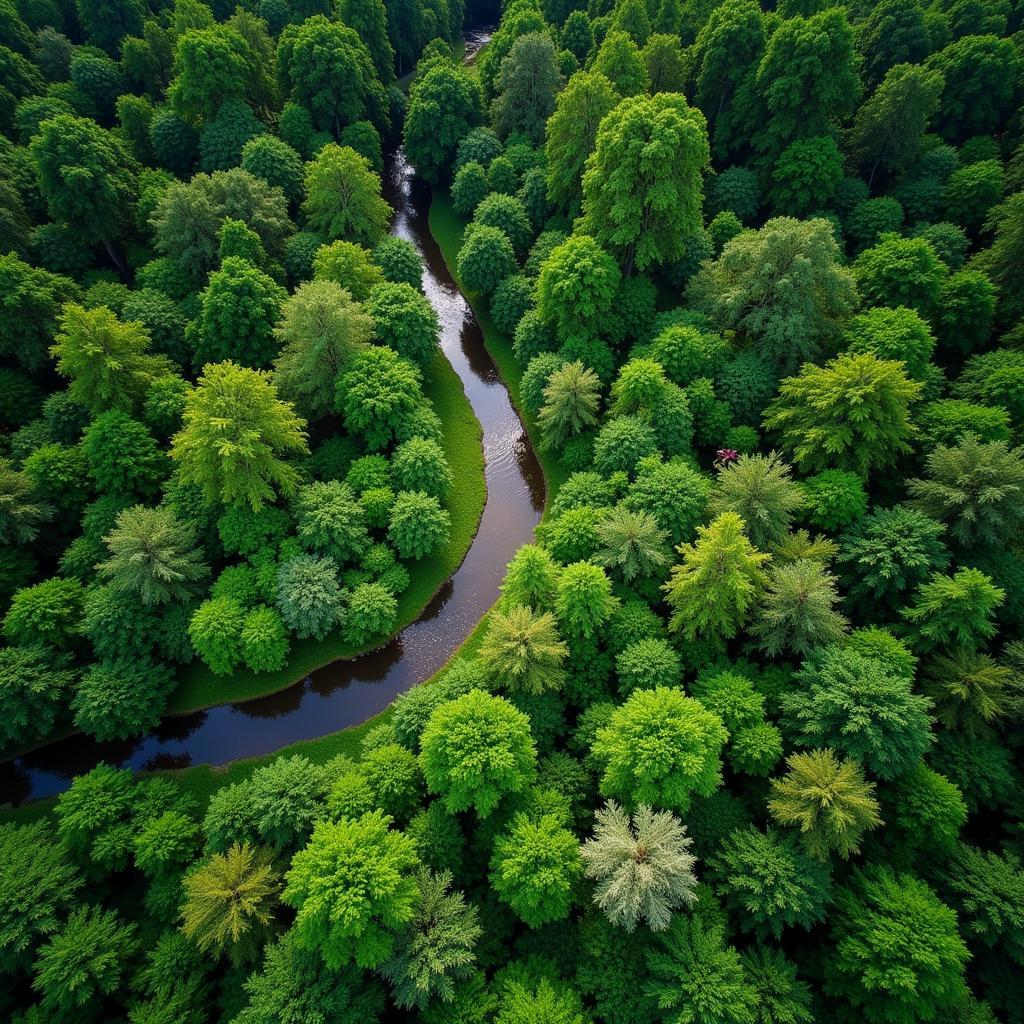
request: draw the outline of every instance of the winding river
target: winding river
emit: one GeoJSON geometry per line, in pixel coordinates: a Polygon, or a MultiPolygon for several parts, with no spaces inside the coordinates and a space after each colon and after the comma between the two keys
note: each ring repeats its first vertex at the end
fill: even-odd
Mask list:
{"type": "Polygon", "coordinates": [[[420,617],[381,649],[353,660],[337,662],[311,674],[299,684],[268,697],[164,720],[154,733],[126,743],[99,743],[80,735],[50,745],[0,766],[0,802],[17,802],[58,793],[100,761],[142,769],[178,768],[204,763],[221,765],[236,759],[268,754],[298,740],[311,739],[364,721],[385,708],[396,695],[431,676],[444,665],[496,599],[506,565],[518,547],[530,539],[544,504],[543,476],[509,396],[483,343],[482,333],[467,302],[457,288],[428,229],[429,189],[415,178],[400,149],[388,158],[384,190],[395,211],[391,233],[410,240],[420,252],[425,265],[424,290],[440,317],[440,345],[458,375],[483,432],[487,499],[477,534],[462,565],[433,598],[420,617]]]}

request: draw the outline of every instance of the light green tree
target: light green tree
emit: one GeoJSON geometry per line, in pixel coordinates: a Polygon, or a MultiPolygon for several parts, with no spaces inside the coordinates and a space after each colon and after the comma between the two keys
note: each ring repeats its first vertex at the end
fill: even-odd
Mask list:
{"type": "Polygon", "coordinates": [[[500,684],[514,691],[536,694],[560,689],[565,677],[563,663],[569,650],[559,637],[556,620],[549,612],[534,613],[529,607],[517,605],[505,610],[493,610],[490,616],[486,636],[479,655],[500,684]]]}
{"type": "Polygon", "coordinates": [[[677,689],[661,687],[652,690],[637,690],[613,712],[606,725],[597,731],[590,755],[601,768],[601,794],[622,800],[629,806],[640,803],[684,813],[689,809],[693,796],[708,796],[722,784],[721,754],[728,735],[720,717],[677,689]]]}
{"type": "Polygon", "coordinates": [[[473,807],[482,818],[490,815],[505,794],[524,792],[535,776],[536,752],[528,717],[502,698],[473,690],[439,706],[431,715],[420,737],[420,761],[429,790],[441,796],[450,811],[459,812],[473,807]]]}
{"type": "Polygon", "coordinates": [[[755,549],[746,536],[743,521],[736,512],[724,512],[708,525],[697,528],[698,540],[693,544],[681,544],[678,549],[683,561],[673,568],[670,580],[662,587],[672,611],[669,627],[691,640],[704,636],[716,642],[733,637],[746,620],[764,588],[766,579],[763,567],[771,557],[755,549]]]}
{"type": "Polygon", "coordinates": [[[234,844],[224,853],[214,853],[209,860],[187,873],[183,881],[184,899],[181,909],[182,931],[202,951],[217,957],[227,955],[234,965],[248,964],[257,956],[274,929],[274,913],[280,893],[280,877],[274,869],[272,852],[268,848],[234,844]]]}
{"type": "Polygon", "coordinates": [[[295,492],[299,479],[298,471],[284,459],[306,454],[305,423],[288,404],[279,399],[269,373],[225,362],[206,366],[196,386],[186,397],[183,428],[172,440],[171,453],[183,481],[199,486],[209,501],[232,505],[247,503],[256,512],[280,494],[287,496],[295,492]]]}
{"type": "Polygon", "coordinates": [[[780,824],[799,828],[801,839],[810,854],[824,861],[833,851],[845,860],[858,852],[863,835],[882,824],[873,783],[867,781],[860,766],[853,760],[839,758],[831,749],[792,754],[787,760],[786,775],[772,780],[772,795],[767,805],[771,815],[780,824]]]}
{"type": "Polygon", "coordinates": [[[305,177],[305,197],[302,208],[310,228],[329,240],[342,239],[370,247],[376,244],[386,232],[392,213],[391,207],[381,196],[381,180],[371,169],[366,158],[347,146],[339,146],[332,143],[322,148],[307,166],[305,177]]]}
{"type": "Polygon", "coordinates": [[[865,475],[873,468],[891,465],[900,454],[910,451],[909,441],[915,431],[910,419],[910,406],[921,396],[922,384],[907,377],[903,362],[879,358],[871,352],[840,355],[822,367],[807,364],[798,376],[782,380],[778,394],[765,412],[764,425],[775,432],[800,469],[810,471],[837,468],[865,475]]]}
{"type": "Polygon", "coordinates": [[[418,889],[414,873],[418,865],[415,843],[402,833],[389,828],[390,819],[377,810],[354,818],[318,822],[307,846],[294,855],[281,898],[296,910],[294,933],[300,947],[321,955],[330,969],[337,970],[353,960],[361,968],[381,966],[394,951],[396,936],[414,922],[418,889]]]}

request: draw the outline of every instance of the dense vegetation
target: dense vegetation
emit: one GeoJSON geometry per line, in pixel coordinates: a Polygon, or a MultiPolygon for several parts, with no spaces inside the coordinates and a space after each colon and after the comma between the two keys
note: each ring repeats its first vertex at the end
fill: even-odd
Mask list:
{"type": "Polygon", "coordinates": [[[534,542],[516,553],[480,640],[437,678],[404,694],[354,757],[270,759],[200,804],[173,778],[101,766],[75,780],[50,813],[0,826],[0,1008],[15,1021],[508,1024],[1024,1023],[1024,845],[1020,733],[1024,711],[1024,190],[1022,10],[1002,0],[887,0],[836,7],[815,3],[513,0],[473,69],[454,58],[464,11],[438,3],[368,0],[214,9],[192,0],[151,11],[138,0],[7,0],[2,19],[3,443],[0,538],[4,647],[0,648],[0,740],[11,749],[70,721],[97,736],[130,735],[155,723],[180,665],[198,657],[216,674],[280,667],[292,643],[340,628],[359,646],[388,635],[411,565],[445,544],[452,477],[422,385],[438,332],[413,250],[387,237],[381,152],[400,138],[420,177],[466,222],[454,270],[519,364],[522,410],[563,477],[534,542]],[[415,65],[406,100],[394,77],[415,65]]]}

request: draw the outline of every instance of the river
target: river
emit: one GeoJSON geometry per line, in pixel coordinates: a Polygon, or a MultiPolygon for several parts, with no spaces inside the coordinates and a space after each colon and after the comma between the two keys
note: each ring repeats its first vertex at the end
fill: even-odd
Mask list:
{"type": "Polygon", "coordinates": [[[507,392],[483,343],[482,334],[469,306],[454,283],[428,227],[430,194],[399,150],[389,157],[385,174],[385,193],[395,210],[391,233],[410,240],[422,255],[425,264],[424,291],[437,311],[441,327],[440,346],[458,375],[482,429],[487,499],[477,534],[461,567],[441,588],[420,617],[378,651],[322,668],[292,687],[268,697],[164,720],[154,734],[124,743],[99,743],[80,735],[51,744],[0,767],[0,802],[16,802],[56,794],[68,786],[72,778],[102,761],[143,770],[184,767],[204,763],[221,765],[236,759],[268,754],[296,741],[315,738],[362,722],[385,708],[396,695],[433,675],[452,655],[496,599],[506,565],[518,547],[530,540],[543,508],[544,478],[507,392]]]}

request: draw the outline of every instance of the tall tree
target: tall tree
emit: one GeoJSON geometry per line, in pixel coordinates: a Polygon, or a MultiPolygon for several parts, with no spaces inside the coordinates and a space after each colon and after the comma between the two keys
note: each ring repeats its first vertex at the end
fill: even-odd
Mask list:
{"type": "Polygon", "coordinates": [[[549,199],[573,216],[578,214],[581,206],[582,181],[586,163],[595,146],[599,124],[618,101],[619,97],[608,79],[596,72],[578,71],[570,77],[564,90],[557,95],[553,112],[546,122],[546,169],[549,199]]]}
{"type": "Polygon", "coordinates": [[[476,907],[468,903],[461,891],[451,891],[452,875],[446,871],[436,874],[422,867],[417,874],[418,896],[415,917],[409,928],[398,937],[392,955],[381,967],[381,973],[390,983],[395,1001],[402,1008],[418,1007],[421,1011],[433,1000],[449,1004],[455,996],[456,983],[472,974],[476,963],[475,946],[482,934],[476,907]]]}
{"type": "Polygon", "coordinates": [[[686,253],[687,240],[702,229],[703,177],[710,160],[705,118],[678,94],[661,94],[650,97],[640,96],[625,99],[600,123],[594,152],[583,178],[583,212],[588,231],[617,254],[625,274],[680,260],[686,253]]]}
{"type": "Polygon", "coordinates": [[[349,147],[330,144],[321,149],[307,167],[305,179],[306,197],[302,206],[310,228],[329,240],[342,239],[370,247],[376,244],[385,234],[393,210],[381,196],[381,180],[371,169],[367,159],[349,147]]]}
{"type": "Polygon", "coordinates": [[[433,63],[411,86],[403,134],[405,152],[420,174],[432,184],[440,183],[451,175],[456,151],[460,142],[470,130],[483,122],[483,96],[478,80],[467,71],[446,62],[433,63]]]}
{"type": "Polygon", "coordinates": [[[30,148],[36,166],[40,192],[54,220],[66,224],[84,243],[102,242],[115,265],[126,276],[127,268],[113,245],[128,226],[136,198],[138,166],[127,146],[120,137],[101,128],[92,120],[63,114],[42,123],[38,134],[33,137],[30,148]]]}
{"type": "Polygon", "coordinates": [[[920,152],[924,134],[931,118],[937,109],[942,88],[941,74],[920,65],[900,64],[891,68],[877,89],[858,111],[848,138],[848,147],[853,159],[860,167],[870,167],[867,184],[870,190],[879,171],[890,174],[902,171],[914,161],[920,152]]]}
{"type": "Polygon", "coordinates": [[[747,618],[765,585],[766,578],[762,567],[771,557],[756,550],[745,535],[743,520],[734,512],[723,512],[708,525],[697,529],[698,538],[695,544],[683,544],[677,549],[682,556],[682,563],[673,568],[671,577],[663,588],[673,613],[669,627],[691,640],[704,636],[716,644],[734,636],[747,618]]]}
{"type": "Polygon", "coordinates": [[[562,77],[558,66],[554,44],[549,33],[533,32],[518,38],[509,54],[502,62],[497,81],[497,95],[492,106],[495,127],[500,137],[505,138],[513,134],[522,134],[535,143],[542,141],[547,120],[554,110],[556,94],[562,86],[562,77]]]}
{"type": "Polygon", "coordinates": [[[534,614],[528,607],[516,606],[505,611],[496,609],[490,616],[487,633],[480,655],[499,683],[514,691],[536,694],[561,688],[565,675],[562,664],[568,653],[568,648],[560,639],[554,617],[549,613],[534,614]]]}
{"type": "Polygon", "coordinates": [[[147,391],[154,381],[170,372],[170,365],[164,356],[149,355],[150,338],[142,325],[136,322],[123,323],[105,306],[87,309],[75,303],[67,303],[59,321],[60,329],[51,352],[56,359],[58,372],[70,379],[69,392],[75,399],[96,413],[117,409],[132,412],[141,405],[147,391]]]}
{"type": "Polygon", "coordinates": [[[354,818],[344,817],[338,822],[323,821],[317,824],[308,845],[293,857],[282,899],[297,910],[294,932],[297,943],[312,953],[322,955],[329,968],[336,970],[353,961],[363,969],[382,965],[393,952],[397,935],[414,921],[418,890],[413,872],[418,865],[415,843],[407,836],[388,827],[390,819],[377,810],[354,818]]]}
{"type": "Polygon", "coordinates": [[[394,80],[395,52],[390,41],[388,15],[382,0],[340,0],[337,6],[337,13],[344,24],[355,30],[368,49],[381,82],[386,86],[394,80]]]}
{"type": "Polygon", "coordinates": [[[361,120],[369,120],[381,129],[388,125],[386,96],[369,51],[354,29],[317,14],[297,26],[291,26],[282,33],[278,48],[278,71],[282,92],[310,111],[318,128],[331,131],[337,139],[345,126],[361,120]]]}

